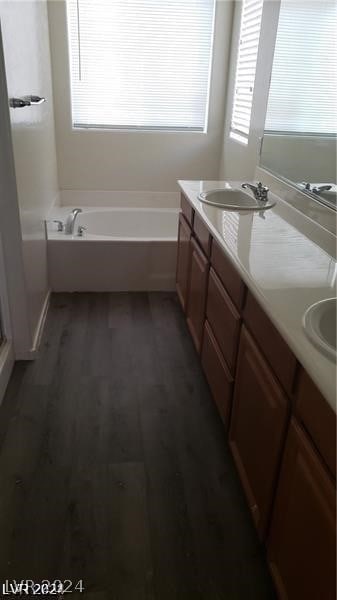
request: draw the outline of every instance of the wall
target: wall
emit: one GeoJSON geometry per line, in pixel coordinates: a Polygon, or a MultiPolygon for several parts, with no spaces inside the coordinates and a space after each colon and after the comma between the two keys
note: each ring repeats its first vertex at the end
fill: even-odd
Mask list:
{"type": "Polygon", "coordinates": [[[276,37],[280,0],[265,0],[263,11],[258,55],[251,118],[251,127],[247,145],[229,137],[233,101],[237,55],[240,29],[241,9],[241,1],[236,0],[234,13],[230,59],[228,87],[224,133],[219,173],[221,179],[241,179],[252,180],[259,161],[260,138],[263,134],[268,98],[270,79],[272,68],[274,48],[276,37]]]}
{"type": "Polygon", "coordinates": [[[232,2],[225,0],[217,1],[214,55],[211,88],[209,129],[207,134],[179,132],[120,132],[96,130],[72,130],[71,114],[65,1],[50,1],[48,5],[51,46],[55,110],[57,150],[60,188],[64,190],[120,190],[159,191],[164,192],[177,190],[176,179],[215,179],[218,175],[218,165],[221,148],[224,114],[227,67],[232,17],[232,2]]]}
{"type": "Polygon", "coordinates": [[[34,346],[49,288],[47,274],[47,253],[44,224],[44,218],[57,198],[58,191],[51,75],[47,7],[46,0],[26,0],[17,2],[0,1],[0,12],[8,92],[10,97],[34,94],[47,97],[46,104],[19,109],[10,109],[10,115],[18,197],[22,236],[22,245],[32,344],[34,346]]]}
{"type": "MultiPolygon", "coordinates": [[[[16,357],[22,357],[28,352],[31,346],[31,332],[28,311],[21,238],[20,220],[18,206],[14,163],[8,105],[6,101],[7,97],[7,87],[1,35],[0,31],[0,141],[0,253],[1,257],[0,274],[0,282],[1,290],[0,294],[1,308],[7,342],[14,346],[16,357]],[[9,315],[4,314],[7,303],[9,307],[9,315]]],[[[3,369],[7,366],[1,363],[0,383],[0,399],[7,381],[3,382],[3,369]]],[[[0,364],[2,361],[2,356],[0,356],[0,364]]]]}

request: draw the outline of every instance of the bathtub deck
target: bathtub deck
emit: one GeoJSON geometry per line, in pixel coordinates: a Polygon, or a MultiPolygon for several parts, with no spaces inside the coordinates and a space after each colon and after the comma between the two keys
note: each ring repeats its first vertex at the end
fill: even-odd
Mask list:
{"type": "Polygon", "coordinates": [[[76,582],[82,578],[86,593],[69,594],[70,599],[107,600],[265,600],[274,598],[266,564],[252,524],[225,439],[223,428],[212,401],[175,295],[168,293],[122,293],[118,294],[53,294],[39,358],[33,363],[17,363],[0,412],[0,581],[15,579],[69,579],[76,582]]]}

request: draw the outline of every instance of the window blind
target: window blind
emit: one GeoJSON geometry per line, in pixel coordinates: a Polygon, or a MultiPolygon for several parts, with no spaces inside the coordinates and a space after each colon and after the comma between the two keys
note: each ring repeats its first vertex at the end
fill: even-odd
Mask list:
{"type": "Polygon", "coordinates": [[[263,4],[263,0],[242,0],[241,25],[240,24],[239,44],[236,68],[235,83],[231,124],[231,132],[241,137],[248,139],[250,125],[255,75],[260,33],[263,4]]]}
{"type": "Polygon", "coordinates": [[[206,128],[214,19],[214,0],[67,0],[73,125],[77,127],[130,128],[189,130],[202,130],[206,128]]]}
{"type": "Polygon", "coordinates": [[[293,2],[288,1],[281,2],[279,19],[265,129],[270,132],[289,132],[323,134],[335,134],[337,130],[337,7],[336,0],[293,2]]]}

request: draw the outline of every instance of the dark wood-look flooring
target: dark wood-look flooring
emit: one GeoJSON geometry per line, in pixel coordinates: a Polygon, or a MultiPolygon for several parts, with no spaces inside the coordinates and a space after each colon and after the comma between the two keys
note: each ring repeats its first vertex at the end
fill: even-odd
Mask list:
{"type": "Polygon", "coordinates": [[[175,294],[159,293],[115,294],[53,294],[39,359],[32,363],[17,363],[0,411],[0,579],[84,579],[85,594],[69,594],[70,599],[107,600],[270,600],[274,595],[264,556],[251,521],[226,442],[222,424],[214,406],[175,294]]]}

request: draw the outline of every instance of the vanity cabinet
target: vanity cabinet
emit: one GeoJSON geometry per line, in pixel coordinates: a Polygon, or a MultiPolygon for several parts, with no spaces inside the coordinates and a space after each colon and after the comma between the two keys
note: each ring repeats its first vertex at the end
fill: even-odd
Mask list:
{"type": "Polygon", "coordinates": [[[190,243],[192,231],[188,223],[182,213],[179,215],[178,236],[177,267],[176,268],[176,287],[178,296],[183,309],[186,312],[188,294],[190,263],[190,243]]]}
{"type": "Polygon", "coordinates": [[[232,395],[234,379],[229,370],[207,319],[204,328],[204,334],[203,338],[201,362],[205,374],[213,397],[224,425],[228,429],[230,416],[232,395]]]}
{"type": "Polygon", "coordinates": [[[202,216],[195,212],[183,196],[179,228],[179,239],[177,273],[177,289],[194,343],[201,356],[201,362],[211,393],[229,437],[229,444],[259,537],[266,545],[270,568],[280,600],[331,600],[335,598],[335,543],[336,414],[314,384],[251,291],[247,289],[235,267],[216,240],[212,240],[202,216]]]}
{"type": "Polygon", "coordinates": [[[231,373],[234,375],[241,321],[241,317],[217,276],[213,268],[211,268],[210,273],[207,298],[206,316],[226,362],[231,373]]]}
{"type": "Polygon", "coordinates": [[[232,413],[229,435],[229,442],[232,453],[248,502],[258,533],[261,539],[265,538],[284,441],[289,411],[289,404],[288,399],[256,344],[244,326],[241,335],[237,369],[236,374],[232,413]]]}
{"type": "Polygon", "coordinates": [[[187,309],[186,314],[188,326],[197,351],[200,352],[202,339],[205,314],[205,308],[207,287],[209,268],[209,261],[193,237],[190,242],[191,247],[190,270],[187,309]]]}
{"type": "Polygon", "coordinates": [[[288,600],[335,600],[336,596],[335,580],[336,552],[335,486],[304,430],[296,421],[292,419],[287,439],[267,548],[268,559],[279,597],[288,600]]]}

